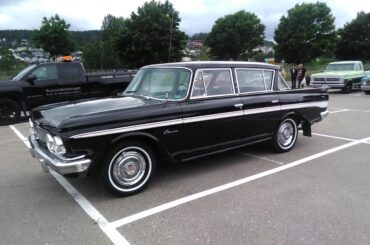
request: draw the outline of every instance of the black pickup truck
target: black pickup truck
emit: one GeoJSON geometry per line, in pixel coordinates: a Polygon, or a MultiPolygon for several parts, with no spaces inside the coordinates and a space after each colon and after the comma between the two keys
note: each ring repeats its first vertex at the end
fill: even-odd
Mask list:
{"type": "Polygon", "coordinates": [[[0,81],[0,124],[9,124],[17,122],[21,116],[21,112],[25,112],[40,105],[73,100],[97,97],[103,97],[120,93],[125,89],[134,76],[136,72],[117,72],[86,75],[83,66],[80,62],[55,62],[29,66],[9,81],[0,81]]]}

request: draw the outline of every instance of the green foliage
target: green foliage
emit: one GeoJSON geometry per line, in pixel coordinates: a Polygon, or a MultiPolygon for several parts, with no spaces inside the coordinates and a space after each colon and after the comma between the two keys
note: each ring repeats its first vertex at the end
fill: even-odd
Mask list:
{"type": "Polygon", "coordinates": [[[182,50],[184,49],[186,41],[186,37],[185,33],[179,30],[179,26],[180,20],[178,12],[174,10],[173,6],[168,0],[163,3],[152,0],[152,1],[144,3],[144,6],[138,8],[137,13],[131,12],[131,19],[127,19],[124,30],[120,32],[117,44],[117,50],[118,51],[122,61],[126,63],[128,67],[137,68],[148,64],[178,61],[183,57],[182,50]]]}
{"type": "Polygon", "coordinates": [[[105,16],[102,24],[101,31],[101,38],[96,41],[87,43],[83,50],[83,58],[85,67],[91,69],[122,69],[123,67],[122,63],[117,53],[116,46],[119,34],[119,32],[124,30],[125,26],[125,19],[121,17],[117,17],[110,15],[105,16]]]}
{"type": "Polygon", "coordinates": [[[206,39],[206,43],[210,48],[211,55],[213,55],[215,59],[228,60],[230,59],[235,60],[242,60],[247,59],[253,56],[254,52],[253,50],[259,45],[263,44],[265,27],[260,20],[255,14],[247,12],[243,10],[230,15],[227,15],[217,20],[212,28],[212,30],[208,35],[206,39]]]}
{"type": "Polygon", "coordinates": [[[321,56],[331,55],[334,49],[336,41],[336,35],[334,23],[334,18],[329,7],[324,3],[319,2],[315,3],[307,3],[297,4],[292,8],[288,10],[288,15],[282,17],[274,35],[274,39],[277,44],[275,48],[275,54],[278,59],[284,59],[288,62],[303,63],[310,61],[321,56]]]}
{"type": "Polygon", "coordinates": [[[75,41],[73,40],[71,32],[69,32],[70,25],[68,24],[56,14],[55,16],[50,17],[50,19],[44,17],[41,25],[40,30],[35,30],[33,37],[33,41],[36,46],[42,48],[53,56],[62,55],[66,55],[70,54],[70,52],[74,50],[75,45],[75,41]]]}
{"type": "Polygon", "coordinates": [[[27,66],[27,64],[18,60],[14,58],[12,54],[8,49],[4,48],[0,48],[0,79],[5,80],[3,79],[8,79],[18,73],[19,71],[27,66]]]}
{"type": "Polygon", "coordinates": [[[336,50],[336,54],[337,58],[342,59],[348,59],[365,60],[370,59],[370,13],[359,12],[356,18],[349,23],[346,24],[339,32],[340,38],[336,50]]]}

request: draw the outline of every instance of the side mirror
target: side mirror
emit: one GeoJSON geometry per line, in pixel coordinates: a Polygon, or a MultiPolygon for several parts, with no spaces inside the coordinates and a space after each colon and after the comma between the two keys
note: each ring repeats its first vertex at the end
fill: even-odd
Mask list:
{"type": "Polygon", "coordinates": [[[27,81],[31,83],[35,80],[37,79],[36,75],[32,74],[30,76],[29,74],[26,78],[27,81]]]}

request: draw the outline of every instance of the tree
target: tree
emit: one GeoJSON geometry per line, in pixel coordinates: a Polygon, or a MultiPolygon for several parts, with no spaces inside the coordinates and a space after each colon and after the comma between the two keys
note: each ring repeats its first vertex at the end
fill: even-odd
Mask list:
{"type": "Polygon", "coordinates": [[[40,29],[35,31],[32,38],[35,45],[42,48],[53,56],[62,55],[66,55],[70,54],[70,52],[74,50],[75,45],[75,41],[73,40],[71,32],[69,30],[71,24],[68,24],[56,14],[55,16],[50,17],[50,19],[44,17],[41,25],[40,29]]]}
{"type": "Polygon", "coordinates": [[[254,14],[243,10],[233,14],[224,16],[216,21],[206,39],[206,44],[210,47],[210,52],[216,59],[227,60],[231,59],[234,60],[240,60],[247,59],[253,56],[255,48],[263,43],[265,26],[261,22],[259,18],[254,14]]]}
{"type": "Polygon", "coordinates": [[[297,4],[292,8],[288,10],[288,15],[281,17],[279,25],[275,31],[274,38],[277,44],[275,48],[275,53],[278,59],[284,59],[288,62],[301,63],[307,62],[318,57],[332,54],[336,43],[336,35],[334,23],[334,18],[329,7],[324,3],[319,2],[315,3],[307,3],[297,4]]]}
{"type": "Polygon", "coordinates": [[[359,12],[356,17],[357,18],[346,24],[343,29],[340,29],[339,32],[340,38],[336,50],[336,57],[340,59],[351,59],[366,60],[370,59],[370,13],[359,12]]]}
{"type": "Polygon", "coordinates": [[[117,51],[118,51],[122,61],[126,62],[129,67],[136,68],[149,64],[176,61],[180,61],[183,55],[182,50],[184,49],[186,42],[186,37],[185,33],[179,30],[179,26],[180,20],[178,12],[174,10],[173,6],[168,0],[163,3],[152,0],[152,1],[144,3],[144,6],[138,8],[137,13],[131,12],[131,18],[127,20],[124,30],[120,34],[117,45],[117,51]]]}

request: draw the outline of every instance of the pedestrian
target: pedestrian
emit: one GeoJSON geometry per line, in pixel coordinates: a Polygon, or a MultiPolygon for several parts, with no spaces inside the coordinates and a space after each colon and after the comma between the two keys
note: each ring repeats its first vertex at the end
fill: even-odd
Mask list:
{"type": "Polygon", "coordinates": [[[283,66],[284,65],[279,65],[279,68],[281,76],[285,79],[286,79],[286,72],[283,66]]]}
{"type": "Polygon", "coordinates": [[[290,72],[292,84],[292,88],[295,89],[296,89],[296,84],[298,71],[296,65],[297,64],[292,64],[291,67],[290,72]]]}
{"type": "Polygon", "coordinates": [[[305,78],[306,74],[306,68],[302,65],[304,64],[299,64],[298,67],[297,79],[298,81],[298,88],[302,88],[302,86],[303,88],[302,83],[305,78]]]}

